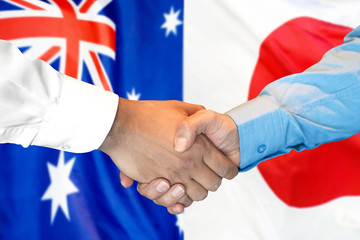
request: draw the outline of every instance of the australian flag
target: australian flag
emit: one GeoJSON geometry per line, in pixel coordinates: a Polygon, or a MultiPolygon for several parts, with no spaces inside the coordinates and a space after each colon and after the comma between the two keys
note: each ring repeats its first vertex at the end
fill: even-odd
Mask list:
{"type": "MultiPolygon", "coordinates": [[[[12,41],[27,57],[34,59],[42,59],[56,69],[70,76],[116,93],[120,96],[134,100],[182,100],[183,0],[47,0],[0,0],[0,39],[12,41]]],[[[83,154],[76,154],[38,147],[23,148],[15,145],[3,144],[0,148],[0,239],[139,239],[183,239],[180,218],[169,214],[164,207],[158,206],[138,194],[135,187],[126,190],[120,186],[119,171],[109,158],[99,151],[83,154]]]]}

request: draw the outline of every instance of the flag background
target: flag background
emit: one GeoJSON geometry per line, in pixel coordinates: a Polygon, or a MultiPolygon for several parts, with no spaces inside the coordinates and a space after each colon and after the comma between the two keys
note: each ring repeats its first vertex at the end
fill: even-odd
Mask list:
{"type": "MultiPolygon", "coordinates": [[[[179,0],[164,1],[160,0],[124,1],[103,0],[99,1],[86,0],[64,1],[36,1],[1,0],[0,5],[0,38],[12,41],[29,58],[40,58],[46,61],[56,69],[82,80],[106,89],[110,88],[121,97],[144,100],[149,99],[162,100],[173,99],[182,100],[182,46],[183,42],[182,25],[177,26],[176,31],[166,35],[166,29],[161,27],[166,22],[165,13],[178,12],[178,20],[183,21],[183,1],[179,0]],[[46,25],[51,21],[57,23],[50,26],[46,25]]],[[[138,194],[135,186],[129,189],[121,188],[119,177],[119,171],[110,159],[99,151],[83,154],[62,153],[58,151],[34,146],[25,149],[20,146],[3,143],[0,147],[0,239],[171,239],[182,239],[182,234],[178,226],[176,217],[168,213],[166,208],[158,206],[138,194]],[[56,181],[64,184],[55,186],[56,181]]]]}
{"type": "MultiPolygon", "coordinates": [[[[313,60],[313,64],[320,60],[318,53],[337,42],[342,42],[342,35],[360,24],[359,1],[306,1],[284,0],[265,1],[261,0],[249,1],[221,0],[199,1],[185,1],[184,58],[184,101],[199,103],[215,111],[224,112],[247,100],[250,94],[253,98],[270,78],[294,71],[299,71],[313,60]],[[270,52],[269,56],[259,55],[267,50],[261,46],[267,46],[270,52]],[[270,67],[260,65],[266,62],[272,64],[270,67]],[[298,42],[296,37],[305,37],[298,42]],[[293,24],[290,28],[289,21],[293,24]]],[[[239,174],[233,181],[224,181],[220,189],[215,193],[211,193],[205,201],[196,203],[185,212],[184,222],[185,230],[185,239],[359,239],[360,213],[358,187],[360,182],[351,169],[343,169],[343,165],[352,164],[353,169],[359,159],[357,139],[350,142],[332,145],[321,152],[307,151],[306,155],[294,154],[287,158],[269,161],[248,172],[239,174]],[[335,174],[337,169],[343,174],[335,174]],[[302,161],[308,158],[312,161],[302,161]]]]}
{"type": "MultiPolygon", "coordinates": [[[[241,174],[233,181],[224,181],[218,192],[210,194],[206,200],[187,209],[185,214],[177,218],[168,214],[165,208],[157,206],[139,195],[134,187],[127,190],[121,188],[118,177],[118,171],[111,160],[98,151],[86,154],[64,153],[64,163],[71,171],[69,177],[76,189],[65,196],[68,212],[68,218],[62,208],[57,209],[52,220],[53,200],[43,198],[51,183],[50,166],[60,169],[62,156],[59,151],[35,147],[24,148],[12,145],[1,145],[0,150],[0,239],[133,239],[182,239],[180,226],[185,225],[185,239],[359,239],[360,216],[359,197],[345,195],[329,199],[311,207],[290,207],[269,184],[257,168],[241,174]]],[[[82,70],[77,77],[102,87],[100,72],[106,73],[105,80],[110,82],[113,91],[123,97],[142,100],[151,99],[176,99],[201,104],[216,111],[224,112],[248,99],[251,80],[258,61],[262,44],[272,33],[289,20],[301,17],[308,17],[349,28],[355,28],[360,21],[359,3],[355,0],[319,1],[278,0],[268,1],[210,0],[186,1],[174,0],[108,1],[74,0],[72,6],[79,10],[86,4],[90,4],[90,16],[80,16],[109,24],[103,17],[107,17],[114,23],[116,35],[116,48],[113,54],[107,47],[91,49],[99,59],[101,68],[95,71],[95,65],[86,54],[79,61],[82,70]],[[184,36],[183,25],[176,26],[177,32],[167,35],[163,25],[165,21],[164,15],[171,12],[172,7],[176,13],[180,9],[179,20],[184,21],[184,36]]],[[[9,11],[17,11],[17,21],[21,21],[21,15],[51,15],[60,6],[62,1],[20,1],[2,0],[0,4],[0,37],[7,40],[9,31],[22,32],[21,23],[17,28],[7,29],[2,20],[9,17],[9,11]],[[27,6],[23,3],[39,6],[42,10],[27,6]]],[[[66,47],[61,37],[49,39],[45,36],[42,38],[24,37],[20,39],[11,39],[25,54],[35,58],[48,51],[38,47],[49,41],[62,49],[48,61],[54,68],[66,71],[66,47]]],[[[291,185],[293,179],[290,175],[281,180],[291,185]]],[[[283,71],[286,62],[278,65],[283,71]]],[[[295,42],[289,39],[289,47],[295,42]]],[[[287,38],[281,42],[283,48],[287,38]]],[[[97,35],[96,29],[90,29],[97,35]]],[[[288,189],[291,194],[295,189],[288,189]]],[[[70,33],[75,31],[69,27],[70,33]]]]}

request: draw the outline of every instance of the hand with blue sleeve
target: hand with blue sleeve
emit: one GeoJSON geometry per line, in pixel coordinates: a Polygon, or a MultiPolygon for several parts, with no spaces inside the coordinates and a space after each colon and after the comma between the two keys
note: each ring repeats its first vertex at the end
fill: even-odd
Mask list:
{"type": "MultiPolygon", "coordinates": [[[[322,144],[348,138],[360,132],[360,26],[346,36],[343,44],[330,50],[323,56],[322,60],[302,73],[291,75],[275,81],[264,88],[258,97],[227,112],[228,116],[206,111],[194,115],[180,123],[175,148],[181,152],[185,151],[192,143],[195,135],[204,134],[223,152],[239,165],[240,171],[245,171],[257,166],[260,162],[289,152],[293,149],[297,151],[314,148],[322,144]]],[[[169,210],[173,206],[167,206],[169,210]]]]}

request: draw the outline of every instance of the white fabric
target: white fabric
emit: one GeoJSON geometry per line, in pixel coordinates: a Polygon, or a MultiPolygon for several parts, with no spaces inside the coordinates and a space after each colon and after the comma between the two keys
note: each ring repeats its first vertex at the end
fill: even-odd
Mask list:
{"type": "Polygon", "coordinates": [[[66,76],[56,71],[47,64],[39,60],[30,61],[14,46],[8,42],[0,40],[0,142],[20,144],[25,147],[32,145],[42,146],[74,152],[86,152],[96,149],[101,145],[112,125],[116,113],[118,101],[118,96],[110,92],[106,92],[97,87],[66,76]]]}

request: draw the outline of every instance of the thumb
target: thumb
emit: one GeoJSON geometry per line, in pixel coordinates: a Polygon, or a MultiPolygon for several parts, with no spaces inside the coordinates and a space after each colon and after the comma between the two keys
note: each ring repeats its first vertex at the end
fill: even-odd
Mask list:
{"type": "Polygon", "coordinates": [[[201,110],[183,120],[179,125],[175,135],[175,140],[174,145],[176,152],[184,152],[190,148],[196,139],[197,135],[202,133],[206,134],[207,130],[211,124],[212,120],[213,120],[210,113],[212,111],[206,110],[201,110]]]}

